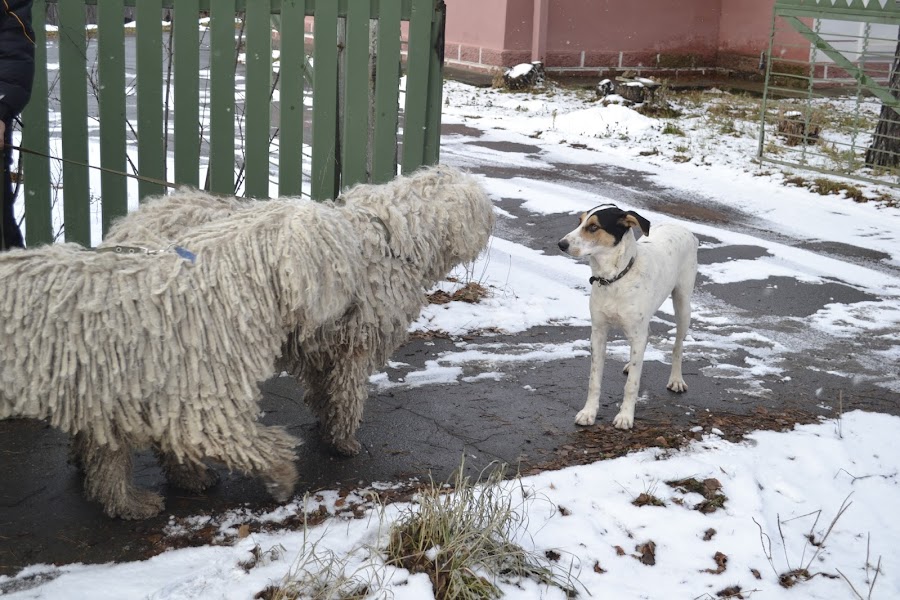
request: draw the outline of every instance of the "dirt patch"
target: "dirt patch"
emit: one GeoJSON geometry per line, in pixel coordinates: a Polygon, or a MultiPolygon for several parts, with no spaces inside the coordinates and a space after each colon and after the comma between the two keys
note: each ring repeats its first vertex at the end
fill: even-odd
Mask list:
{"type": "Polygon", "coordinates": [[[793,428],[795,424],[813,423],[820,420],[820,415],[797,410],[771,411],[759,406],[752,414],[702,414],[688,424],[677,424],[667,421],[656,423],[637,423],[634,429],[627,431],[617,430],[610,424],[600,424],[578,431],[571,436],[570,442],[558,447],[554,457],[531,465],[522,471],[525,476],[549,470],[556,470],[569,466],[589,464],[602,460],[620,457],[634,451],[649,448],[679,449],[692,442],[702,440],[704,434],[714,433],[724,439],[735,442],[743,440],[748,432],[759,430],[786,431],[793,428]]]}
{"type": "MultiPolygon", "coordinates": [[[[709,207],[694,205],[670,203],[653,206],[656,210],[673,216],[691,220],[695,220],[703,222],[720,224],[730,222],[730,216],[722,211],[709,207]]],[[[677,160],[675,162],[687,162],[677,160]]]]}

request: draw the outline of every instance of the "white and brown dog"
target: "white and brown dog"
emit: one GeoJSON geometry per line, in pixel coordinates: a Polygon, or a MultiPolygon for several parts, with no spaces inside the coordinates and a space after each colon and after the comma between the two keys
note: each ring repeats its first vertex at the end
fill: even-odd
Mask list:
{"type": "Polygon", "coordinates": [[[591,344],[592,359],[587,401],[576,417],[576,424],[585,426],[594,424],[598,410],[609,326],[621,327],[630,343],[630,358],[625,368],[627,380],[620,410],[613,422],[616,428],[629,429],[633,426],[635,405],[638,394],[644,354],[647,343],[651,318],[670,294],[673,300],[676,330],[668,389],[680,393],[688,390],[682,375],[682,346],[690,321],[690,301],[696,276],[698,241],[692,233],[679,225],[665,224],[655,227],[650,236],[650,222],[633,211],[624,211],[612,204],[604,204],[580,215],[578,227],[560,240],[558,244],[561,250],[575,257],[587,256],[592,270],[590,308],[592,325],[591,344]],[[645,235],[637,242],[631,228],[639,228],[645,235]]]}

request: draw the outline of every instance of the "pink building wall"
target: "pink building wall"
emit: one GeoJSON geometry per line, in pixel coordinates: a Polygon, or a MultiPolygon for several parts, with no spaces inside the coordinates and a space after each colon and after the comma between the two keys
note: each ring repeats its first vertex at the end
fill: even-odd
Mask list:
{"type": "MultiPolygon", "coordinates": [[[[513,60],[514,54],[506,50],[507,28],[507,0],[447,0],[445,59],[449,64],[477,70],[489,70],[499,66],[514,65],[521,61],[513,60]]],[[[521,3],[531,5],[531,0],[517,0],[521,3]]]]}
{"type": "Polygon", "coordinates": [[[598,74],[613,70],[678,70],[701,71],[718,67],[756,69],[761,51],[767,47],[774,0],[646,0],[637,3],[627,0],[447,0],[446,58],[450,66],[487,71],[537,59],[542,60],[549,71],[568,74],[598,74]],[[547,2],[544,36],[540,40],[535,31],[535,4],[547,2]],[[720,58],[727,58],[726,64],[720,64],[720,58]]]}
{"type": "Polygon", "coordinates": [[[768,48],[772,14],[774,0],[721,0],[722,4],[719,34],[719,47],[721,52],[727,54],[750,56],[757,55],[768,48]]]}

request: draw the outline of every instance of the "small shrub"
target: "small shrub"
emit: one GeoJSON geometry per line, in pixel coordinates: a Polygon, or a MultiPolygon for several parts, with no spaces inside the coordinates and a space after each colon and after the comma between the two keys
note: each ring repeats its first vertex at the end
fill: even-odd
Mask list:
{"type": "MultiPolygon", "coordinates": [[[[257,600],[362,600],[381,587],[378,573],[359,567],[349,567],[353,555],[339,556],[331,550],[320,548],[318,540],[310,540],[304,523],[304,543],[301,551],[294,561],[289,570],[280,581],[272,583],[253,597],[257,600]]],[[[259,553],[251,552],[254,559],[259,553]]],[[[281,553],[271,559],[280,558],[281,553]]]]}
{"type": "Polygon", "coordinates": [[[491,88],[505,88],[504,73],[502,69],[496,68],[491,71],[491,88]]]}
{"type": "Polygon", "coordinates": [[[681,136],[683,137],[685,136],[685,132],[675,124],[671,122],[667,122],[664,127],[661,133],[664,134],[681,136]]]}
{"type": "Polygon", "coordinates": [[[423,490],[392,528],[387,553],[387,564],[398,566],[415,573],[425,573],[432,580],[436,600],[479,600],[502,597],[496,582],[528,578],[560,588],[571,598],[575,593],[572,577],[562,574],[542,556],[525,551],[511,541],[524,525],[525,513],[520,511],[507,485],[502,485],[505,467],[495,468],[487,478],[474,484],[464,476],[464,461],[458,470],[451,492],[445,487],[432,485],[423,490]]]}
{"type": "Polygon", "coordinates": [[[783,146],[777,143],[772,141],[768,141],[765,146],[764,153],[768,155],[772,155],[776,156],[782,154],[786,151],[783,146]]]}
{"type": "Polygon", "coordinates": [[[646,506],[656,506],[661,507],[666,506],[664,502],[656,496],[651,493],[644,492],[639,495],[636,499],[632,501],[632,504],[639,507],[646,506]]]}
{"type": "Polygon", "coordinates": [[[784,183],[786,185],[790,185],[800,187],[807,187],[807,181],[803,177],[799,176],[792,176],[785,178],[784,183]]]}
{"type": "Polygon", "coordinates": [[[739,135],[740,133],[737,127],[736,123],[734,119],[726,120],[720,124],[718,130],[720,134],[727,135],[739,135]]]}

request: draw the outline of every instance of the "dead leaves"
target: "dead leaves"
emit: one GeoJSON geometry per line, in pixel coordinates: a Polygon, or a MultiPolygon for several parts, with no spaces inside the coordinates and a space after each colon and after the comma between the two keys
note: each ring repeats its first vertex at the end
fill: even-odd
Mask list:
{"type": "Polygon", "coordinates": [[[475,304],[488,295],[488,289],[479,283],[470,282],[457,289],[452,295],[442,290],[438,290],[427,296],[429,304],[437,304],[439,305],[446,304],[452,301],[458,301],[475,304]]]}
{"type": "Polygon", "coordinates": [[[639,507],[646,506],[665,506],[665,503],[660,499],[652,494],[646,493],[646,492],[640,494],[636,499],[632,501],[632,504],[639,507]]]}
{"type": "Polygon", "coordinates": [[[656,565],[655,554],[656,545],[652,540],[643,544],[639,544],[635,548],[639,555],[632,555],[643,564],[650,566],[656,565]]]}
{"type": "Polygon", "coordinates": [[[692,508],[704,514],[712,513],[719,509],[724,507],[727,497],[720,492],[722,485],[716,478],[706,478],[702,482],[694,478],[686,478],[684,479],[669,481],[665,482],[667,485],[684,493],[695,493],[704,497],[704,500],[692,508]]]}
{"type": "Polygon", "coordinates": [[[716,569],[707,568],[701,571],[712,574],[720,574],[724,572],[727,568],[728,557],[724,553],[717,551],[713,558],[717,566],[716,569]]]}

